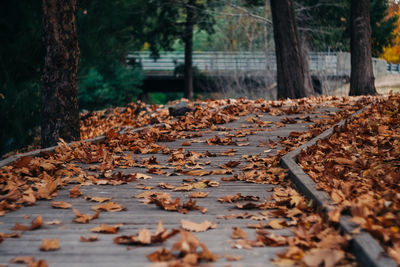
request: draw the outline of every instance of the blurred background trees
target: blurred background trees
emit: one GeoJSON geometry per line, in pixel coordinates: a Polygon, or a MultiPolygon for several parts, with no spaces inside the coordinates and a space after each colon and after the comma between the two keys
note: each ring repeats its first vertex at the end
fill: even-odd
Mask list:
{"type": "MultiPolygon", "coordinates": [[[[78,84],[80,109],[90,110],[122,105],[137,100],[142,92],[143,75],[140,64],[134,59],[127,61],[126,56],[132,51],[151,51],[156,59],[158,52],[174,50],[184,51],[185,25],[189,0],[112,0],[77,0],[77,24],[81,56],[79,64],[78,84]]],[[[0,2],[0,35],[2,42],[0,49],[0,110],[2,117],[0,124],[0,154],[30,144],[40,121],[40,83],[43,67],[44,50],[42,44],[43,27],[40,1],[18,0],[19,1],[5,0],[0,2]]],[[[273,54],[274,47],[272,19],[268,0],[230,0],[216,1],[194,0],[195,22],[193,26],[193,51],[260,51],[273,54]]],[[[302,47],[309,51],[350,51],[350,3],[345,0],[294,0],[294,8],[302,47]]],[[[399,6],[397,2],[385,0],[371,0],[372,54],[393,62],[400,62],[399,6]]],[[[169,99],[163,96],[157,99],[169,99]]]]}

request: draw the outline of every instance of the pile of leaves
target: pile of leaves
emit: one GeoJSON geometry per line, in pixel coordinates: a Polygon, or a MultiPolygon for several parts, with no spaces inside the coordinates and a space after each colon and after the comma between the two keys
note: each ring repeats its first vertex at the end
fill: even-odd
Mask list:
{"type": "Polygon", "coordinates": [[[337,205],[336,212],[331,212],[331,221],[339,221],[339,213],[352,215],[352,221],[370,233],[382,244],[388,253],[396,262],[400,264],[400,135],[400,95],[396,94],[373,104],[364,112],[341,127],[334,129],[333,135],[328,139],[322,140],[299,155],[298,162],[306,172],[318,185],[319,189],[325,190],[337,205]]]}
{"type": "MultiPolygon", "coordinates": [[[[231,238],[234,240],[231,247],[239,249],[250,249],[254,247],[288,247],[284,252],[278,253],[277,257],[271,261],[278,266],[291,266],[295,265],[318,266],[336,266],[341,265],[356,266],[354,256],[348,253],[351,236],[343,235],[334,227],[324,220],[323,214],[317,213],[310,203],[307,200],[291,187],[289,182],[284,182],[282,186],[275,187],[273,195],[270,199],[257,204],[250,202],[234,206],[240,209],[250,210],[261,210],[260,215],[250,214],[247,212],[220,216],[220,218],[227,219],[252,219],[260,222],[253,224],[248,224],[247,227],[256,229],[256,240],[249,239],[244,231],[238,227],[234,228],[231,238]],[[271,230],[280,230],[288,227],[292,230],[293,236],[279,236],[271,232],[271,230]],[[279,218],[270,220],[270,217],[279,218]]],[[[235,200],[242,196],[227,196],[223,199],[235,200]]]]}
{"type": "MultiPolygon", "coordinates": [[[[324,97],[307,99],[278,101],[233,99],[187,103],[189,111],[183,116],[171,116],[165,106],[147,106],[141,103],[128,105],[128,107],[88,113],[82,117],[82,138],[90,138],[104,133],[105,140],[97,143],[79,142],[67,144],[61,140],[55,151],[41,154],[37,157],[23,157],[10,165],[0,168],[0,216],[17,209],[24,205],[34,205],[38,199],[53,199],[61,188],[69,184],[76,184],[69,192],[71,198],[83,196],[79,188],[86,185],[118,185],[146,179],[151,179],[152,175],[181,175],[200,176],[219,174],[233,174],[232,169],[238,167],[242,162],[231,161],[212,171],[202,169],[209,163],[197,159],[216,157],[215,153],[186,152],[183,148],[172,150],[156,142],[166,142],[178,139],[187,139],[182,145],[187,146],[195,142],[204,142],[210,145],[247,145],[239,139],[266,129],[272,125],[278,127],[300,122],[314,122],[306,132],[294,132],[276,142],[259,143],[270,148],[283,147],[275,156],[264,158],[260,156],[246,156],[247,164],[240,166],[241,173],[222,178],[222,182],[242,181],[263,184],[280,184],[284,186],[274,193],[273,200],[255,203],[260,199],[255,196],[246,196],[238,195],[225,198],[219,201],[233,203],[235,208],[243,210],[260,210],[260,214],[254,218],[267,217],[267,210],[277,210],[273,215],[283,219],[255,226],[259,235],[257,240],[239,241],[238,247],[253,246],[289,246],[288,252],[282,253],[276,262],[296,263],[307,262],[310,256],[324,261],[326,250],[338,250],[325,266],[344,261],[348,237],[342,237],[332,228],[328,228],[326,222],[307,205],[306,201],[286,184],[285,171],[278,166],[281,157],[373,100],[373,98],[346,98],[324,97]],[[221,125],[250,114],[299,115],[294,119],[286,117],[280,122],[265,122],[256,117],[249,117],[246,121],[248,127],[222,137],[214,137],[207,140],[193,139],[202,136],[200,129],[225,131],[221,125]],[[267,232],[267,228],[280,229],[289,226],[296,226],[295,238],[283,237],[275,237],[267,232]],[[313,114],[322,103],[339,109],[322,118],[312,119],[304,114],[313,114]],[[134,159],[133,154],[156,154],[161,153],[169,155],[168,163],[161,166],[154,155],[140,162],[134,159]],[[128,169],[134,167],[144,168],[146,173],[127,173],[115,172],[116,168],[128,169]],[[88,169],[79,168],[76,163],[90,164],[88,169]],[[141,127],[140,131],[131,131],[128,129],[141,127]],[[326,241],[335,238],[341,242],[326,241]]],[[[156,261],[163,259],[193,264],[202,261],[214,261],[215,257],[207,250],[206,246],[182,230],[180,244],[188,243],[190,245],[175,245],[171,251],[164,250],[156,253],[149,259],[156,261]]],[[[195,210],[205,213],[208,208],[197,206],[195,200],[182,201],[178,198],[174,200],[166,193],[147,191],[141,196],[146,204],[154,204],[164,210],[185,213],[195,210]]],[[[88,223],[98,218],[101,211],[116,212],[126,209],[120,204],[96,197],[85,196],[88,201],[103,202],[107,203],[93,206],[94,214],[83,214],[74,208],[75,223],[88,223]]],[[[219,187],[219,182],[207,179],[186,179],[179,187],[163,183],[158,187],[176,191],[187,191],[209,187],[219,187]]],[[[118,243],[131,242],[141,244],[150,240],[165,240],[165,236],[152,235],[144,230],[136,235],[122,237],[114,241],[118,243]]],[[[117,233],[120,225],[101,225],[91,230],[97,233],[117,233]]],[[[221,150],[220,155],[229,156],[235,155],[235,149],[221,150]]],[[[206,192],[192,192],[190,198],[207,197],[206,192]]],[[[53,208],[72,208],[68,203],[53,203],[53,208]]],[[[0,233],[0,242],[6,238],[16,237],[11,234],[0,233]]],[[[207,223],[194,229],[210,229],[212,224],[207,223]]],[[[95,237],[81,237],[84,242],[96,241],[95,237]]],[[[138,187],[146,191],[152,188],[138,183],[138,187]]],[[[191,229],[195,226],[185,223],[185,230],[191,229]]],[[[45,244],[59,243],[53,240],[45,244]]]]}

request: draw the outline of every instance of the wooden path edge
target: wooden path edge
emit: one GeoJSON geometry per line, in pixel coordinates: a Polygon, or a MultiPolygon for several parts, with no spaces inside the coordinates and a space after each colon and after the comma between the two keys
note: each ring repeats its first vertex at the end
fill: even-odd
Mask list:
{"type": "MultiPolygon", "coordinates": [[[[0,168],[13,163],[14,162],[23,157],[31,157],[40,156],[40,154],[45,153],[53,152],[58,146],[54,146],[46,148],[40,149],[39,149],[24,153],[14,155],[6,158],[0,161],[0,168]]],[[[96,137],[84,140],[70,142],[66,144],[69,146],[75,143],[79,142],[96,143],[104,141],[107,137],[105,135],[101,135],[96,137]]],[[[151,127],[159,127],[165,125],[164,123],[158,123],[160,124],[147,125],[147,126],[135,128],[130,131],[134,132],[138,132],[146,128],[151,127]]],[[[127,132],[126,131],[130,130],[131,127],[127,126],[120,130],[119,133],[123,134],[127,132]]]]}
{"type": "MultiPolygon", "coordinates": [[[[297,163],[297,157],[301,151],[306,149],[317,143],[319,140],[328,138],[334,133],[334,129],[343,125],[349,120],[365,111],[370,105],[369,105],[354,113],[348,118],[344,119],[338,123],[299,147],[283,156],[281,160],[281,164],[283,167],[288,169],[289,178],[294,182],[299,192],[303,194],[309,199],[313,201],[317,207],[324,211],[326,215],[329,211],[333,209],[334,205],[333,201],[325,191],[317,190],[317,185],[302,169],[297,163]]],[[[394,267],[398,265],[389,257],[379,243],[366,231],[362,230],[360,234],[353,234],[353,239],[351,242],[351,248],[358,261],[364,266],[383,267],[394,267]]],[[[350,234],[352,230],[356,229],[359,226],[351,221],[351,216],[347,215],[340,215],[339,227],[346,233],[350,234]]]]}

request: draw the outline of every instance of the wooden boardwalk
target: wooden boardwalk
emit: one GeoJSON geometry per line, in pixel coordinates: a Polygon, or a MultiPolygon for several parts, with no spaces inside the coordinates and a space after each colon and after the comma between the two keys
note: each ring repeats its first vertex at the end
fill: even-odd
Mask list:
{"type": "MultiPolygon", "coordinates": [[[[165,229],[180,228],[182,218],[199,223],[207,220],[217,224],[217,228],[193,234],[201,241],[205,243],[211,252],[221,257],[214,263],[204,264],[208,266],[273,266],[269,261],[275,257],[277,252],[285,250],[285,247],[264,247],[249,249],[232,248],[233,241],[231,238],[233,227],[241,227],[247,234],[249,239],[255,240],[256,234],[254,229],[247,228],[246,224],[253,224],[259,221],[247,219],[222,219],[217,216],[247,212],[236,208],[232,203],[221,203],[216,199],[229,195],[237,194],[257,196],[262,200],[269,198],[275,185],[221,181],[220,177],[226,177],[242,173],[240,168],[249,163],[241,156],[248,155],[259,155],[263,157],[273,156],[278,148],[259,147],[260,142],[277,141],[279,137],[287,136],[293,131],[301,132],[308,129],[308,123],[287,124],[278,128],[272,123],[267,127],[259,127],[256,134],[245,136],[241,143],[250,143],[245,146],[229,145],[225,146],[191,142],[191,146],[181,146],[184,140],[162,143],[171,149],[183,148],[187,151],[218,153],[231,149],[236,151],[234,156],[222,156],[199,159],[198,161],[211,161],[210,165],[205,165],[205,170],[221,169],[217,166],[232,161],[241,161],[240,165],[233,169],[233,175],[210,175],[201,177],[187,176],[171,176],[150,174],[153,179],[141,180],[118,186],[105,185],[101,186],[82,186],[83,197],[69,198],[69,187],[62,189],[53,201],[67,201],[82,213],[95,213],[89,209],[97,203],[86,201],[83,196],[110,197],[113,201],[123,205],[128,210],[119,212],[102,212],[99,218],[87,224],[73,223],[74,215],[72,209],[55,209],[51,207],[51,201],[38,201],[36,205],[23,208],[0,217],[0,232],[10,233],[13,226],[17,223],[28,225],[35,216],[42,215],[44,221],[60,220],[63,224],[55,225],[45,225],[37,230],[24,232],[20,238],[7,238],[0,246],[0,264],[14,266],[8,262],[16,256],[33,256],[37,259],[45,259],[50,266],[149,266],[153,264],[145,256],[162,247],[169,248],[180,238],[176,236],[162,244],[135,247],[113,244],[113,238],[120,235],[131,235],[143,228],[155,231],[158,221],[162,220],[165,229]],[[153,191],[169,192],[173,198],[178,197],[185,201],[189,199],[188,194],[198,191],[209,192],[208,198],[197,198],[198,205],[208,208],[208,212],[203,214],[199,211],[191,211],[187,214],[165,211],[152,204],[144,204],[134,196],[146,191],[136,188],[139,183],[154,187],[153,191]],[[158,183],[168,183],[176,186],[181,184],[184,178],[193,178],[215,180],[221,184],[217,187],[209,187],[199,190],[195,189],[188,192],[175,191],[159,188],[158,183]],[[122,224],[118,234],[98,234],[99,241],[86,243],[80,242],[80,237],[94,235],[88,230],[101,224],[122,224]],[[38,250],[44,238],[52,239],[59,238],[60,247],[58,251],[45,252],[38,250]],[[240,261],[228,261],[224,255],[237,255],[242,257],[240,261]]],[[[221,126],[225,128],[214,131],[206,130],[200,131],[202,137],[193,138],[204,141],[216,135],[222,137],[237,130],[256,126],[245,120],[252,115],[221,126]]],[[[135,155],[138,160],[155,156],[160,165],[167,165],[169,155],[157,154],[135,155]]],[[[272,116],[267,114],[258,117],[263,121],[280,122],[284,117],[295,118],[301,115],[272,116]]],[[[331,112],[333,108],[322,108],[313,114],[307,114],[312,118],[331,112]]],[[[146,169],[141,168],[115,169],[124,173],[140,172],[146,173],[146,169]]],[[[279,235],[291,235],[290,229],[268,230],[279,235]]],[[[259,211],[248,210],[249,213],[259,215],[259,211]]],[[[169,168],[166,172],[173,172],[169,168]]]]}

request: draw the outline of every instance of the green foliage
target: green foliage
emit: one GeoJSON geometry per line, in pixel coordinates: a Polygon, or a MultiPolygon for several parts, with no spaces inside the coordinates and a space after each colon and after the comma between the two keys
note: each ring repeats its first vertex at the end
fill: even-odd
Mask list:
{"type": "MultiPolygon", "coordinates": [[[[307,28],[311,33],[311,47],[317,51],[325,51],[329,49],[339,51],[350,51],[350,1],[344,0],[337,1],[329,0],[322,1],[314,0],[298,0],[297,4],[302,13],[297,17],[301,17],[299,23],[303,28],[307,28]]],[[[388,0],[371,0],[370,13],[372,36],[372,53],[375,58],[382,52],[384,46],[388,45],[393,38],[391,33],[395,26],[395,18],[386,19],[388,12],[388,0]]]]}
{"type": "MultiPolygon", "coordinates": [[[[141,12],[144,1],[130,0],[115,0],[111,1],[93,0],[78,0],[77,20],[79,43],[81,54],[79,69],[79,92],[81,108],[89,109],[115,105],[123,105],[136,99],[140,91],[142,76],[140,70],[136,67],[127,65],[125,59],[128,51],[141,49],[144,39],[141,28],[134,25],[143,25],[145,17],[141,12]]],[[[40,85],[41,69],[43,64],[44,52],[42,45],[42,18],[41,1],[19,0],[17,1],[1,1],[0,8],[0,37],[2,41],[0,48],[0,111],[3,117],[0,121],[0,155],[10,150],[24,146],[30,143],[34,135],[34,128],[40,125],[40,85]]]]}
{"type": "Polygon", "coordinates": [[[18,0],[20,1],[2,1],[0,8],[0,40],[2,40],[0,47],[0,112],[1,116],[0,123],[0,155],[12,149],[26,144],[32,141],[34,133],[33,128],[39,124],[40,120],[40,93],[39,83],[44,52],[41,46],[41,33],[42,29],[41,10],[41,5],[40,1],[18,0]]]}
{"type": "Polygon", "coordinates": [[[127,68],[121,65],[115,68],[114,73],[106,78],[95,68],[90,68],[86,75],[82,75],[79,84],[79,94],[80,108],[88,109],[90,110],[113,106],[121,106],[137,100],[137,97],[141,92],[140,86],[143,78],[140,69],[136,68],[127,68]]]}
{"type": "MultiPolygon", "coordinates": [[[[144,25],[145,25],[143,33],[150,46],[150,50],[154,58],[158,58],[160,50],[171,50],[177,40],[183,40],[185,31],[186,12],[187,0],[180,1],[172,0],[154,0],[152,1],[147,1],[143,11],[146,14],[152,14],[152,16],[147,16],[144,25]]],[[[201,0],[199,1],[195,1],[194,8],[195,13],[194,16],[195,27],[200,32],[205,31],[210,35],[214,33],[215,16],[212,15],[209,11],[215,6],[220,6],[219,1],[211,0],[201,0]]]]}
{"type": "Polygon", "coordinates": [[[141,92],[140,88],[143,78],[138,66],[126,64],[126,57],[129,51],[140,49],[143,43],[141,30],[133,25],[143,25],[144,16],[135,14],[143,7],[141,1],[127,0],[104,1],[98,0],[83,0],[79,2],[78,10],[77,21],[81,55],[79,70],[79,96],[80,108],[89,109],[99,109],[111,106],[121,106],[136,100],[138,96],[141,92]]]}
{"type": "Polygon", "coordinates": [[[148,103],[151,104],[165,104],[171,101],[175,100],[180,99],[183,97],[183,93],[175,92],[177,93],[174,92],[170,93],[149,93],[148,96],[148,103]]]}

